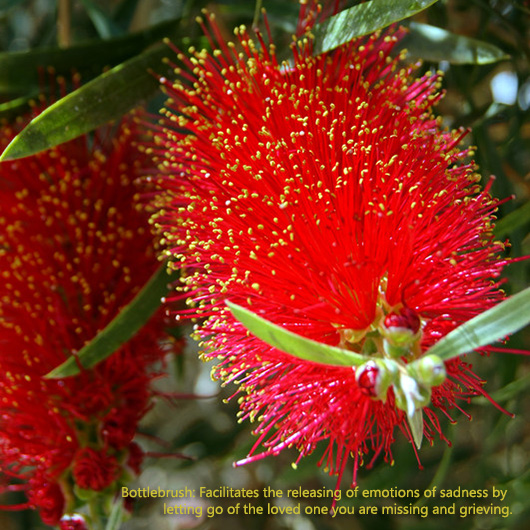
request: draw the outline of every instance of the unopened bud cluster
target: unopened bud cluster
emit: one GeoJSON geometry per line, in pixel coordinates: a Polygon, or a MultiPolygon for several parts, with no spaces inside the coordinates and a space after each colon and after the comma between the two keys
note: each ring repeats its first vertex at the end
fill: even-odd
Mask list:
{"type": "MultiPolygon", "coordinates": [[[[446,372],[444,362],[436,356],[432,355],[421,357],[420,343],[421,339],[421,320],[415,312],[408,308],[403,308],[399,313],[395,312],[390,313],[385,316],[378,328],[379,340],[377,341],[382,348],[375,351],[372,357],[363,364],[355,368],[356,382],[363,393],[375,399],[386,401],[388,389],[392,387],[394,392],[396,406],[407,413],[409,417],[429,403],[433,387],[442,384],[446,376],[446,372]]],[[[363,348],[363,352],[367,354],[367,349],[363,348]]]]}

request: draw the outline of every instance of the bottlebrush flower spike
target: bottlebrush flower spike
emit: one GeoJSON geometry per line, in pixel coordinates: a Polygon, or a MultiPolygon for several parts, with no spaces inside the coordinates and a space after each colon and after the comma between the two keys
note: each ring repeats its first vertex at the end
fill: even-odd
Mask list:
{"type": "Polygon", "coordinates": [[[434,358],[418,365],[419,381],[405,367],[451,330],[503,299],[498,278],[507,261],[499,256],[504,244],[493,240],[492,227],[498,202],[479,186],[473,163],[464,161],[471,152],[457,147],[465,132],[443,130],[431,110],[440,97],[438,74],[414,78],[415,67],[404,67],[390,54],[403,31],[391,30],[346,44],[333,52],[313,57],[311,39],[299,38],[292,47],[292,62],[279,64],[272,44],[267,46],[258,32],[259,49],[243,27],[236,31],[237,44],[224,44],[210,15],[213,53],[190,50],[191,59],[177,50],[182,81],[161,80],[170,99],[150,150],[160,161],[160,193],[155,221],[165,240],[168,255],[176,257],[185,273],[177,297],[186,296],[190,307],[180,316],[203,318],[195,334],[204,341],[204,360],[218,360],[213,377],[239,385],[240,419],[256,421],[257,443],[240,465],[294,446],[303,458],[323,443],[326,448],[320,464],[341,480],[350,454],[353,460],[353,484],[358,467],[368,456],[370,465],[381,453],[390,462],[397,428],[410,440],[444,438],[437,415],[449,415],[472,396],[486,395],[482,382],[463,359],[442,362],[434,358]],[[368,363],[360,368],[318,364],[288,356],[248,333],[226,308],[227,300],[301,336],[365,355],[368,363]],[[389,377],[400,382],[398,395],[389,377]]]}
{"type": "MultiPolygon", "coordinates": [[[[75,494],[80,490],[106,491],[112,497],[121,483],[138,471],[139,462],[138,447],[133,441],[139,421],[149,407],[152,394],[148,384],[155,375],[150,366],[168,353],[168,341],[163,345],[165,317],[161,311],[129,342],[103,363],[72,378],[53,380],[42,377],[81,348],[112,320],[143,286],[159,265],[146,211],[138,202],[138,189],[134,182],[145,160],[133,145],[138,138],[137,127],[131,118],[127,118],[115,129],[99,130],[93,138],[84,137],[25,159],[0,164],[0,276],[0,463],[4,490],[24,490],[28,503],[14,508],[37,508],[45,524],[56,525],[63,516],[79,509],[82,502],[75,494]]],[[[0,148],[4,148],[16,133],[17,127],[3,126],[0,133],[0,148]]],[[[63,519],[62,528],[82,527],[77,516],[63,519]]]]}

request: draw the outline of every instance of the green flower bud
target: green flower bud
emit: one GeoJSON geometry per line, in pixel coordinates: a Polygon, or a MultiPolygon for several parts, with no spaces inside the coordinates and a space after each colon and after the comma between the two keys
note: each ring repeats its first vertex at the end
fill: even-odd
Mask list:
{"type": "Polygon", "coordinates": [[[384,351],[390,358],[394,359],[398,359],[402,357],[407,357],[410,353],[410,348],[407,346],[405,347],[393,345],[386,337],[383,341],[383,345],[384,351]]]}
{"type": "Polygon", "coordinates": [[[397,313],[390,313],[385,317],[382,328],[382,333],[386,339],[392,346],[404,348],[408,348],[411,344],[417,340],[421,332],[421,321],[416,312],[409,308],[404,307],[397,313]]]}
{"type": "Polygon", "coordinates": [[[446,377],[446,371],[444,362],[438,357],[434,355],[428,355],[407,365],[407,372],[422,386],[430,388],[442,384],[446,377]]]}
{"type": "Polygon", "coordinates": [[[386,395],[389,387],[397,380],[398,370],[398,366],[394,361],[381,359],[374,359],[367,362],[356,369],[356,381],[362,392],[376,399],[386,400],[386,395]]]}

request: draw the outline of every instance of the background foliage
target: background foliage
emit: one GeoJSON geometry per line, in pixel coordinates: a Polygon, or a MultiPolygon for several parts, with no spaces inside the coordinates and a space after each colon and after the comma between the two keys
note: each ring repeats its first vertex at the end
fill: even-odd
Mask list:
{"type": "MultiPolygon", "coordinates": [[[[118,115],[142,100],[156,113],[164,101],[154,78],[141,75],[148,67],[163,74],[166,49],[152,45],[167,35],[181,47],[206,45],[195,19],[204,7],[216,13],[222,33],[229,39],[236,24],[252,24],[255,4],[247,0],[204,1],[200,0],[0,0],[0,117],[10,119],[26,110],[29,102],[42,88],[40,69],[50,68],[69,79],[73,71],[81,73],[84,84],[107,69],[133,59],[132,71],[106,90],[93,92],[106,113],[111,109],[118,115]],[[113,103],[117,90],[125,104],[117,110],[113,103]],[[138,61],[139,54],[148,50],[149,54],[138,61]]],[[[511,242],[507,253],[514,257],[530,255],[530,182],[530,6],[521,0],[441,0],[412,18],[415,23],[426,23],[494,45],[510,58],[487,64],[456,64],[471,51],[465,42],[458,47],[430,33],[423,39],[413,30],[406,43],[416,57],[426,58],[420,70],[443,69],[445,97],[436,109],[446,126],[471,128],[466,141],[478,147],[475,156],[485,183],[493,174],[496,178],[492,191],[496,197],[516,197],[502,205],[496,235],[511,242]]],[[[506,519],[487,516],[450,519],[455,529],[523,528],[530,517],[530,431],[529,366],[523,357],[500,353],[488,358],[469,356],[493,397],[516,417],[511,419],[483,399],[475,399],[466,410],[474,417],[472,422],[457,412],[458,425],[447,428],[454,447],[439,442],[421,449],[421,472],[411,446],[403,439],[394,447],[395,466],[379,462],[370,470],[362,469],[358,482],[362,489],[424,489],[428,487],[478,489],[496,487],[508,490],[507,501],[513,515],[506,519]]],[[[335,481],[317,468],[318,454],[304,460],[296,471],[290,466],[295,454],[271,458],[243,468],[232,469],[232,462],[245,456],[254,442],[249,426],[236,423],[237,402],[222,403],[235,389],[221,389],[209,377],[210,367],[198,362],[194,343],[189,343],[185,357],[172,366],[172,374],[158,384],[167,391],[202,395],[205,399],[183,399],[171,403],[160,401],[144,421],[139,442],[151,451],[187,455],[186,459],[166,457],[149,459],[137,486],[188,488],[225,486],[259,488],[269,485],[279,490],[300,485],[305,488],[334,487],[335,481]]],[[[123,526],[128,530],[193,528],[216,529],[225,527],[304,530],[393,528],[424,529],[447,527],[447,518],[367,517],[322,518],[283,516],[199,520],[191,516],[162,516],[159,501],[137,502],[133,518],[123,526]]],[[[280,50],[285,49],[296,24],[297,1],[263,0],[280,50]]],[[[44,528],[32,512],[0,513],[0,527],[9,530],[44,528]]],[[[508,267],[507,292],[517,292],[528,285],[529,265],[525,260],[508,267]]],[[[65,119],[80,123],[95,112],[89,107],[68,108],[65,119]]],[[[530,347],[529,329],[519,332],[509,343],[512,348],[530,347]]]]}

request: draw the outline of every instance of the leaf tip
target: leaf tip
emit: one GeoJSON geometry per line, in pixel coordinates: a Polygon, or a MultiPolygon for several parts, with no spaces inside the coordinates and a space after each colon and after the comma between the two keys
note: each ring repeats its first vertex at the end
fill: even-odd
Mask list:
{"type": "Polygon", "coordinates": [[[61,378],[61,371],[58,369],[61,367],[59,367],[52,370],[43,376],[43,378],[48,380],[57,379],[61,378]]]}
{"type": "Polygon", "coordinates": [[[14,140],[12,140],[0,155],[0,162],[9,161],[19,158],[16,155],[16,149],[14,155],[13,153],[14,149],[12,147],[14,140]]]}
{"type": "Polygon", "coordinates": [[[71,357],[61,364],[43,376],[43,378],[48,380],[59,379],[76,375],[80,372],[80,369],[76,362],[74,357],[71,357]]]}

